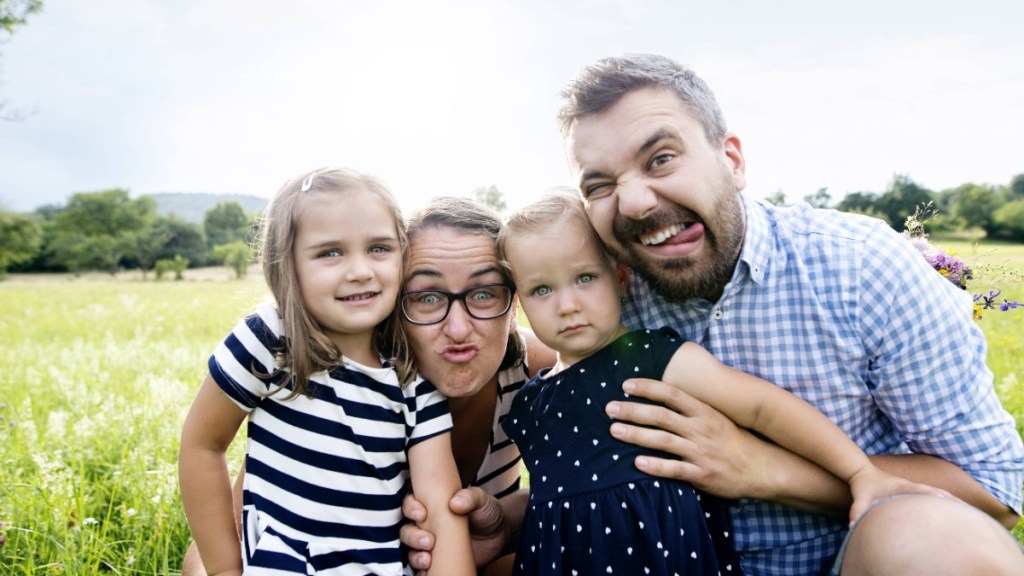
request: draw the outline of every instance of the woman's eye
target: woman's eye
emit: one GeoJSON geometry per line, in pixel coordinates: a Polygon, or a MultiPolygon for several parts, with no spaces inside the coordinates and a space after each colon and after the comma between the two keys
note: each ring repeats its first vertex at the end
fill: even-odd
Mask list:
{"type": "Polygon", "coordinates": [[[434,304],[440,301],[440,299],[438,295],[434,293],[427,293],[421,295],[417,300],[418,303],[425,304],[434,304]]]}
{"type": "Polygon", "coordinates": [[[488,290],[484,289],[479,289],[470,293],[469,297],[471,300],[483,302],[494,299],[495,297],[494,293],[488,290]]]}

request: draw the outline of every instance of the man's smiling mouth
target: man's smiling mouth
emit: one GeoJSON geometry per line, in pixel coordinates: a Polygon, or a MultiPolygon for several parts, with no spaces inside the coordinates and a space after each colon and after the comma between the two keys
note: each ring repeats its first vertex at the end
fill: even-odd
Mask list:
{"type": "Polygon", "coordinates": [[[688,226],[688,225],[677,223],[661,229],[651,234],[641,235],[639,238],[642,244],[646,246],[657,245],[677,234],[688,226]]]}

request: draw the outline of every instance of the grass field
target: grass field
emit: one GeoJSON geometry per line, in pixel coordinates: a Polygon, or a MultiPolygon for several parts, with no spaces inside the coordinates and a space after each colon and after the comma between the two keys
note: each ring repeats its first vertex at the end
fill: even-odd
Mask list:
{"type": "MultiPolygon", "coordinates": [[[[260,279],[231,281],[228,271],[190,272],[185,282],[144,282],[136,276],[86,276],[75,279],[65,276],[9,277],[0,284],[0,485],[0,575],[176,574],[189,536],[177,491],[176,454],[181,423],[205,370],[205,359],[240,316],[265,295],[260,279]]],[[[1024,428],[1024,369],[1024,309],[1008,313],[988,312],[982,323],[991,343],[990,362],[1002,400],[1024,428]]],[[[1010,298],[1024,299],[1024,245],[972,251],[968,244],[956,247],[962,257],[1015,270],[1017,276],[995,278],[1010,298]]],[[[979,266],[978,289],[986,285],[979,266]]],[[[241,442],[232,447],[237,457],[241,442]]]]}

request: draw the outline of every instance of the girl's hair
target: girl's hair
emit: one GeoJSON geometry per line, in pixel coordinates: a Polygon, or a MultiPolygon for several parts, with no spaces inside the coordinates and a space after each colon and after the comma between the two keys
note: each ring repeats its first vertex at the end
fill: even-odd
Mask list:
{"type": "MultiPolygon", "coordinates": [[[[340,194],[363,190],[376,194],[392,214],[399,243],[404,252],[407,242],[402,215],[398,203],[385,185],[376,178],[350,169],[326,167],[287,181],[267,205],[260,227],[259,255],[265,279],[275,301],[283,323],[282,347],[276,352],[278,363],[276,369],[289,371],[281,386],[292,386],[288,398],[307,393],[309,376],[338,363],[341,353],[306,309],[301,294],[293,254],[294,243],[298,224],[297,217],[303,198],[310,194],[340,194]]],[[[386,357],[409,357],[408,344],[398,332],[397,305],[395,310],[375,328],[375,344],[379,353],[386,357]]],[[[415,369],[406,372],[398,371],[399,381],[404,384],[410,380],[415,369]]]]}
{"type": "MultiPolygon", "coordinates": [[[[508,270],[512,269],[506,257],[506,244],[509,238],[518,233],[536,232],[564,219],[574,219],[582,224],[586,235],[577,239],[581,246],[589,242],[595,243],[606,258],[612,259],[590,222],[583,203],[577,190],[569,187],[556,187],[547,190],[542,197],[511,214],[506,220],[504,226],[498,236],[497,242],[499,257],[503,266],[508,270]]],[[[565,238],[570,241],[575,239],[565,238]]]]}
{"type": "MultiPolygon", "coordinates": [[[[484,204],[466,197],[445,196],[433,198],[408,221],[407,228],[408,239],[410,246],[420,232],[432,229],[448,229],[469,234],[482,235],[495,242],[502,227],[501,217],[496,211],[484,204]]],[[[509,337],[505,355],[499,369],[505,369],[521,363],[525,355],[525,348],[517,334],[513,333],[509,337]]],[[[509,286],[513,286],[511,279],[505,267],[499,265],[504,280],[509,286]]],[[[411,354],[398,357],[396,361],[399,366],[406,362],[412,362],[411,354]]],[[[410,250],[405,250],[407,266],[410,250]]]]}

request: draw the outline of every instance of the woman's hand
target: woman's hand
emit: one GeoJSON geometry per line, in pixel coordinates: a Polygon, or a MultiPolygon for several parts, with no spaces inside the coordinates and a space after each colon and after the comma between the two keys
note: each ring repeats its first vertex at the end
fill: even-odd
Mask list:
{"type": "MultiPolygon", "coordinates": [[[[501,555],[509,540],[509,535],[516,527],[510,526],[506,513],[499,501],[478,487],[473,487],[459,490],[451,498],[449,507],[453,513],[468,517],[474,560],[477,567],[486,566],[501,555]]],[[[402,543],[410,549],[409,564],[422,575],[431,565],[431,552],[434,546],[434,535],[418,527],[415,523],[425,521],[426,509],[412,493],[404,498],[402,509],[405,517],[412,521],[401,527],[400,538],[402,543]]]]}

